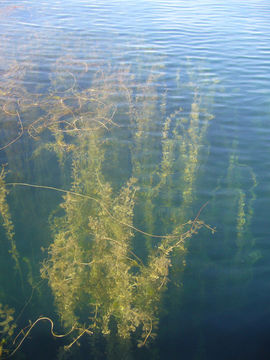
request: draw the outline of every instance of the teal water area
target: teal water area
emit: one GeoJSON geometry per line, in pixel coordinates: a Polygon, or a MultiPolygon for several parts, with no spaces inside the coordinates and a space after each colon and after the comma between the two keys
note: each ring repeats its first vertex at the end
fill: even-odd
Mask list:
{"type": "Polygon", "coordinates": [[[269,244],[270,92],[270,5],[266,0],[228,1],[193,0],[189,1],[160,0],[94,1],[90,0],[42,1],[1,1],[0,8],[0,322],[0,359],[197,359],[270,359],[270,248],[269,244]]]}

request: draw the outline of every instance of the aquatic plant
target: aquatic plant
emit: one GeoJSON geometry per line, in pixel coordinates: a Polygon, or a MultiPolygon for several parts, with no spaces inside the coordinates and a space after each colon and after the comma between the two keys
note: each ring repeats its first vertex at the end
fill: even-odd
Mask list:
{"type": "Polygon", "coordinates": [[[8,204],[7,202],[7,198],[8,190],[6,189],[5,180],[5,176],[6,172],[4,167],[1,168],[0,177],[0,212],[2,220],[2,224],[5,230],[6,235],[7,239],[8,240],[10,245],[10,249],[9,251],[15,263],[15,269],[19,272],[22,282],[22,277],[19,259],[19,254],[17,250],[15,239],[14,240],[15,235],[14,226],[11,217],[8,204]]]}
{"type": "Polygon", "coordinates": [[[6,348],[9,346],[8,342],[12,336],[16,327],[16,323],[15,325],[14,320],[13,313],[14,315],[14,309],[9,308],[8,306],[3,306],[0,302],[0,358],[1,360],[2,356],[6,354],[7,352],[6,348]]]}
{"type": "MultiPolygon", "coordinates": [[[[59,192],[64,194],[60,209],[51,216],[52,242],[48,249],[48,258],[43,263],[40,276],[48,280],[61,321],[74,337],[68,349],[85,334],[98,334],[110,339],[113,321],[117,339],[136,339],[140,347],[156,336],[163,293],[166,289],[173,257],[182,257],[180,266],[183,270],[187,240],[205,225],[198,216],[192,221],[187,221],[187,209],[192,205],[198,168],[199,148],[202,144],[211,115],[201,115],[205,112],[200,105],[200,98],[196,92],[188,115],[183,117],[181,108],[166,116],[166,90],[160,102],[157,86],[157,77],[152,74],[141,86],[135,84],[129,70],[117,71],[109,66],[107,70],[98,71],[91,76],[90,87],[80,88],[79,76],[66,69],[73,66],[74,60],[59,59],[52,73],[48,94],[35,94],[34,100],[25,89],[19,89],[12,101],[18,117],[34,107],[37,114],[36,120],[21,126],[37,144],[34,154],[37,159],[45,148],[56,154],[61,171],[67,173],[65,184],[70,186],[67,190],[49,186],[24,183],[8,183],[14,186],[25,186],[59,192]],[[175,188],[181,194],[170,216],[170,227],[164,227],[162,234],[154,234],[157,230],[156,205],[168,188],[173,189],[168,192],[167,209],[172,205],[175,188]],[[106,167],[109,157],[115,167],[119,164],[122,151],[128,153],[130,170],[116,187],[106,167]],[[119,137],[120,133],[135,140],[123,149],[113,147],[114,153],[110,153],[110,142],[119,137]],[[143,256],[138,256],[136,244],[147,239],[143,256]],[[163,134],[159,142],[152,138],[152,132],[163,134]],[[128,104],[118,109],[115,103],[128,104]],[[160,114],[165,117],[158,121],[154,121],[160,114]],[[68,157],[70,168],[67,172],[66,162],[68,157]],[[148,167],[147,175],[142,167],[148,167]],[[125,134],[123,127],[129,125],[125,134]]],[[[51,319],[42,316],[35,321],[16,348],[16,352],[35,324],[44,319],[53,323],[51,319]]],[[[85,76],[89,70],[87,65],[81,68],[81,76],[85,76]]],[[[3,103],[2,108],[7,109],[3,103]]]]}
{"type": "MultiPolygon", "coordinates": [[[[80,329],[85,328],[100,331],[105,335],[110,334],[109,322],[112,317],[116,319],[119,337],[128,338],[141,324],[143,332],[141,345],[145,344],[147,339],[154,336],[154,330],[157,326],[158,320],[157,314],[161,295],[165,288],[168,280],[169,268],[171,264],[170,257],[171,252],[177,248],[181,249],[188,238],[205,224],[197,219],[187,225],[191,226],[186,233],[180,234],[175,233],[167,236],[159,237],[163,239],[155,252],[151,254],[146,265],[138,258],[131,248],[130,240],[133,235],[133,230],[141,231],[132,226],[132,222],[135,191],[132,178],[127,185],[115,199],[111,198],[112,194],[110,186],[106,183],[102,188],[102,196],[97,214],[89,217],[89,226],[90,232],[79,224],[80,232],[79,234],[77,224],[65,221],[60,227],[61,231],[56,234],[55,240],[49,250],[49,259],[44,264],[42,271],[43,276],[49,278],[49,283],[53,291],[61,318],[68,327],[75,326],[80,329]],[[91,320],[89,325],[84,324],[86,317],[91,320]]],[[[81,210],[87,196],[82,199],[68,193],[65,204],[67,219],[74,213],[74,207],[81,210]]]]}
{"type": "MultiPolygon", "coordinates": [[[[133,127],[137,130],[134,132],[131,153],[131,157],[134,164],[133,169],[133,176],[138,177],[144,191],[139,196],[139,211],[142,224],[151,232],[158,228],[164,234],[171,232],[174,228],[178,228],[179,233],[184,232],[185,224],[192,215],[196,202],[197,184],[202,171],[202,159],[206,160],[208,151],[207,132],[213,118],[211,111],[215,84],[208,84],[211,94],[207,93],[208,99],[204,97],[203,91],[197,85],[197,80],[193,78],[189,85],[185,87],[186,93],[190,93],[190,97],[171,113],[166,113],[166,91],[163,92],[162,101],[157,100],[162,95],[158,94],[155,85],[159,79],[149,76],[147,82],[142,87],[144,91],[139,91],[140,97],[140,103],[139,110],[135,111],[136,105],[131,106],[131,116],[133,127]],[[159,143],[153,134],[161,134],[159,143]],[[147,171],[141,170],[147,167],[147,171]]],[[[173,316],[178,312],[183,302],[183,296],[185,292],[184,273],[187,263],[186,259],[190,242],[184,240],[180,247],[170,254],[170,284],[177,284],[170,286],[171,295],[169,301],[173,316]]],[[[158,244],[153,238],[145,237],[149,257],[158,244]]]]}
{"type": "Polygon", "coordinates": [[[236,144],[234,144],[234,153],[230,156],[229,163],[227,180],[229,188],[233,195],[233,199],[231,202],[232,209],[231,210],[235,215],[235,231],[234,233],[235,243],[237,250],[233,256],[238,267],[247,266],[246,273],[246,282],[250,281],[252,277],[252,268],[255,262],[260,259],[261,255],[255,248],[255,242],[251,230],[251,226],[253,219],[253,211],[254,202],[256,199],[256,195],[255,191],[257,184],[255,173],[251,167],[240,163],[237,155],[236,154],[236,144]]]}
{"type": "MultiPolygon", "coordinates": [[[[148,219],[151,214],[151,195],[157,195],[166,174],[165,153],[172,157],[172,150],[166,151],[165,134],[169,122],[167,118],[163,134],[163,158],[160,168],[164,171],[160,176],[159,167],[155,166],[150,174],[160,178],[159,182],[147,196],[148,202],[144,208],[146,231],[139,230],[134,225],[134,209],[137,189],[135,177],[131,177],[117,193],[106,179],[106,173],[103,169],[106,148],[104,144],[104,126],[92,132],[83,130],[88,124],[82,124],[80,135],[73,135],[72,189],[65,195],[62,207],[65,212],[64,217],[56,218],[52,225],[55,236],[53,244],[49,248],[49,258],[43,265],[42,276],[48,279],[60,316],[66,327],[70,327],[75,323],[77,327],[99,332],[106,336],[110,333],[110,320],[115,319],[118,336],[125,339],[141,327],[141,339],[138,345],[144,345],[148,339],[154,338],[158,323],[158,318],[161,296],[166,287],[168,279],[172,253],[176,249],[184,251],[184,242],[204,224],[197,219],[185,225],[190,228],[184,231],[185,226],[177,224],[170,235],[150,235],[148,219]],[[132,241],[135,232],[139,232],[146,238],[158,238],[155,248],[150,249],[144,262],[135,254],[132,241]]],[[[155,108],[155,97],[149,109],[145,101],[139,102],[141,109],[137,112],[136,103],[132,104],[132,95],[124,89],[130,101],[129,114],[131,121],[136,122],[135,144],[131,151],[133,159],[138,155],[149,164],[149,159],[143,158],[148,146],[145,126],[150,126],[155,108]]],[[[94,118],[103,112],[103,118],[108,118],[109,107],[104,106],[105,100],[101,101],[105,89],[100,87],[92,91],[96,100],[91,110],[94,118]]],[[[145,178],[141,178],[140,162],[134,160],[132,174],[139,177],[137,182],[142,186],[146,185],[145,178]]],[[[198,120],[192,105],[191,123],[198,120]]],[[[152,87],[149,79],[144,91],[152,87]]],[[[123,90],[122,83],[118,87],[123,90]]]]}

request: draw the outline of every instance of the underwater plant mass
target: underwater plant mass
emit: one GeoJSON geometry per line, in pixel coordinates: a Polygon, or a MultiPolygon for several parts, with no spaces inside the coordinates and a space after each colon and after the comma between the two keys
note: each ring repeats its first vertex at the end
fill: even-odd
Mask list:
{"type": "MultiPolygon", "coordinates": [[[[6,168],[2,166],[1,179],[1,212],[4,232],[14,264],[14,270],[20,278],[22,291],[25,287],[21,261],[31,263],[26,258],[21,259],[14,239],[15,235],[6,195],[15,187],[44,190],[61,193],[63,200],[50,215],[50,224],[52,240],[40,270],[42,278],[48,282],[62,324],[74,338],[64,349],[68,349],[84,335],[104,336],[110,343],[113,336],[126,343],[132,338],[141,347],[155,337],[158,326],[162,294],[166,290],[170,267],[174,266],[179,272],[184,265],[187,240],[203,227],[214,232],[212,228],[201,220],[198,213],[194,219],[188,221],[185,217],[192,203],[197,174],[198,148],[203,142],[208,123],[213,117],[200,107],[202,98],[195,92],[188,117],[183,117],[181,107],[157,125],[162,135],[157,150],[161,154],[154,160],[159,160],[145,178],[144,166],[137,161],[140,156],[143,161],[151,142],[149,131],[152,120],[164,105],[157,102],[156,78],[151,74],[142,86],[131,85],[129,69],[116,69],[109,67],[96,72],[91,77],[91,88],[80,89],[77,79],[74,74],[62,70],[63,64],[67,68],[66,60],[59,59],[47,94],[36,94],[33,104],[30,100],[32,96],[23,88],[14,90],[14,84],[7,82],[1,91],[17,95],[2,104],[2,116],[23,117],[34,108],[41,116],[23,128],[27,142],[32,142],[34,163],[52,153],[64,187],[58,188],[52,186],[18,182],[6,182],[6,168]],[[168,187],[169,181],[182,192],[182,201],[170,216],[174,217],[168,234],[155,233],[154,204],[168,187]],[[114,155],[109,166],[119,166],[122,153],[128,153],[129,161],[123,178],[115,185],[106,169],[106,161],[110,156],[109,152],[114,155]],[[132,144],[119,149],[115,141],[120,131],[124,136],[133,138],[132,144]],[[146,219],[138,228],[135,218],[137,208],[146,219]],[[172,179],[180,163],[183,169],[180,179],[172,179]],[[141,242],[141,258],[136,253],[136,242],[141,242]],[[112,75],[118,70],[118,81],[112,81],[112,75]],[[173,257],[181,263],[172,265],[173,257]],[[118,110],[119,102],[127,105],[118,110]],[[142,194],[139,187],[148,188],[142,194]],[[200,112],[204,122],[200,125],[200,112]]],[[[8,149],[20,138],[17,136],[1,149],[8,149]]],[[[3,334],[10,334],[16,324],[3,328],[3,334]]],[[[15,77],[20,70],[16,65],[8,71],[15,77]]],[[[20,346],[27,334],[25,329],[18,337],[20,346]]],[[[54,328],[54,319],[42,317],[37,321],[48,320],[54,328]]],[[[89,72],[87,64],[82,64],[83,72],[89,72]]],[[[34,290],[38,285],[27,279],[34,290]]]]}
{"type": "Polygon", "coordinates": [[[0,7],[2,33],[0,49],[0,359],[154,359],[263,359],[270,355],[266,345],[270,328],[268,316],[268,292],[267,194],[268,184],[265,177],[268,155],[267,91],[265,87],[266,42],[261,30],[270,26],[264,22],[263,11],[251,0],[237,8],[230,2],[214,6],[205,0],[196,3],[150,1],[128,2],[126,6],[117,1],[97,5],[81,1],[76,4],[71,0],[65,10],[61,1],[51,7],[45,2],[38,5],[31,1],[18,5],[9,3],[0,7]],[[246,21],[243,10],[261,20],[253,25],[246,21]],[[243,26],[238,39],[232,37],[240,21],[243,26]],[[252,83],[249,74],[255,63],[259,66],[252,83]],[[229,26],[220,21],[225,14],[231,21],[229,26]],[[228,59],[235,59],[228,71],[228,59]]]}

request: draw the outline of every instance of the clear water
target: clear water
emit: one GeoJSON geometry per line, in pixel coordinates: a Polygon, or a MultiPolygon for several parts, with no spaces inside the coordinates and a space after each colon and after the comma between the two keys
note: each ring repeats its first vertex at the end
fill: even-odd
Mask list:
{"type": "Polygon", "coordinates": [[[134,0],[120,1],[3,1],[0,6],[0,165],[3,170],[1,186],[0,321],[6,321],[7,327],[0,323],[2,355],[22,359],[269,359],[270,309],[269,185],[270,45],[270,5],[266,0],[188,1],[134,0]],[[37,320],[41,315],[53,320],[55,333],[63,334],[73,329],[71,334],[62,339],[51,335],[49,320],[40,320],[20,345],[27,328],[11,343],[20,330],[37,320]],[[190,231],[192,237],[165,237],[190,231]],[[199,219],[207,225],[192,233],[199,219]],[[129,178],[137,178],[136,184],[128,188],[129,178]],[[8,309],[14,309],[11,322],[7,320],[8,309]],[[124,202],[118,197],[122,188],[126,197],[124,202]],[[104,319],[110,318],[107,331],[104,319]],[[153,258],[160,259],[155,268],[153,258]],[[190,219],[194,222],[180,227],[190,219]],[[168,250],[161,252],[162,243],[168,250]]]}

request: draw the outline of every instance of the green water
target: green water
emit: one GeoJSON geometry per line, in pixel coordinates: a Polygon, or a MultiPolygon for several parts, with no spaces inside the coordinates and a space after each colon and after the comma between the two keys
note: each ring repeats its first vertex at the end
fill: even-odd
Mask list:
{"type": "Polygon", "coordinates": [[[267,3],[251,1],[241,6],[232,1],[217,6],[208,1],[169,3],[159,1],[100,4],[68,1],[65,8],[62,3],[43,2],[38,5],[31,1],[20,4],[1,4],[0,105],[0,358],[36,359],[269,359],[268,343],[270,330],[269,303],[268,189],[269,77],[267,3]]]}

